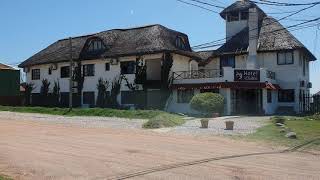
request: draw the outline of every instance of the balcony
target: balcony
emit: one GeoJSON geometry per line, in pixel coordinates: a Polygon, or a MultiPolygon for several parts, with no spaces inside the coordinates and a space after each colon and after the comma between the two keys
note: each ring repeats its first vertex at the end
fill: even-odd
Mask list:
{"type": "Polygon", "coordinates": [[[276,73],[263,68],[259,69],[237,69],[229,67],[224,67],[222,70],[218,69],[203,69],[195,71],[183,71],[173,72],[172,76],[173,80],[173,84],[195,84],[207,83],[230,82],[265,82],[276,83],[276,73]]]}
{"type": "Polygon", "coordinates": [[[211,69],[203,69],[203,70],[185,71],[183,71],[173,72],[173,79],[175,80],[192,79],[197,79],[214,78],[218,78],[223,77],[222,72],[221,70],[211,69]]]}

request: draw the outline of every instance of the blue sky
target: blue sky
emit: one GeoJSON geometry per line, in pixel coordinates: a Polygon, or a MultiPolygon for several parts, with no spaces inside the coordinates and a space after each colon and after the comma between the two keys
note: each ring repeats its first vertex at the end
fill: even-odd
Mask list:
{"type": "MultiPolygon", "coordinates": [[[[191,44],[195,45],[223,38],[225,37],[225,24],[223,19],[217,14],[195,7],[183,4],[175,0],[45,0],[1,0],[0,5],[0,20],[1,24],[0,29],[0,62],[15,65],[21,62],[57,40],[71,36],[78,36],[116,28],[124,28],[144,25],[149,24],[161,24],[168,27],[188,34],[191,44]]],[[[320,59],[320,28],[314,27],[293,32],[294,35],[302,42],[320,59]],[[318,35],[316,40],[316,33],[318,30],[318,35]]],[[[305,12],[292,17],[288,20],[281,22],[286,26],[299,23],[301,19],[313,19],[320,16],[320,5],[305,12]]],[[[311,79],[314,85],[313,92],[320,89],[320,60],[311,64],[311,79]]],[[[261,6],[262,9],[270,13],[296,10],[300,8],[288,7],[273,7],[261,6]]],[[[202,0],[207,2],[222,6],[226,6],[234,2],[233,0],[202,0]]],[[[287,14],[276,14],[275,17],[279,19],[287,14]]],[[[297,0],[292,0],[289,2],[302,2],[297,0]]],[[[210,8],[217,11],[222,11],[216,8],[210,8]]]]}

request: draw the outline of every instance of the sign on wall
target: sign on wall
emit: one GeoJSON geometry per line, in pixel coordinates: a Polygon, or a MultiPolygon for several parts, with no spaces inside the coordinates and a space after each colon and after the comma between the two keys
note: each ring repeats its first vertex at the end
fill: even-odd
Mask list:
{"type": "Polygon", "coordinates": [[[260,71],[258,70],[234,70],[234,81],[260,81],[260,71]]]}

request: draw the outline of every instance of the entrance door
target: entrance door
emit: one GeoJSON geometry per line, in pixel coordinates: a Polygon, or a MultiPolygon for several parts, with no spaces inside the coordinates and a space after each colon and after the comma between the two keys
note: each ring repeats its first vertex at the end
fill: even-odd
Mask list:
{"type": "Polygon", "coordinates": [[[262,93],[261,89],[236,89],[238,90],[233,90],[235,94],[235,103],[234,101],[235,106],[233,106],[233,112],[236,114],[260,114],[262,111],[262,93]]]}

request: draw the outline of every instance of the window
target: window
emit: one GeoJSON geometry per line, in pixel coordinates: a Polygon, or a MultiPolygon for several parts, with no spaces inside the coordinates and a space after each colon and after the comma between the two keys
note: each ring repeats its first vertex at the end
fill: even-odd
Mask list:
{"type": "Polygon", "coordinates": [[[230,67],[235,68],[235,56],[224,56],[220,57],[220,67],[222,70],[222,67],[230,67]]]}
{"type": "Polygon", "coordinates": [[[110,71],[110,63],[106,63],[105,66],[105,71],[110,71]]]}
{"type": "Polygon", "coordinates": [[[194,91],[192,90],[178,90],[177,93],[177,103],[190,103],[191,100],[194,95],[194,91]]]}
{"type": "Polygon", "coordinates": [[[70,67],[68,66],[63,66],[65,67],[61,67],[60,72],[61,78],[69,78],[70,76],[70,67]]]}
{"type": "Polygon", "coordinates": [[[241,12],[241,20],[248,20],[249,16],[249,12],[241,12]]]}
{"type": "Polygon", "coordinates": [[[52,73],[52,68],[48,68],[48,75],[51,75],[52,73]]]}
{"type": "Polygon", "coordinates": [[[136,96],[134,91],[121,91],[121,104],[136,104],[136,100],[135,96],[136,96]]]}
{"type": "Polygon", "coordinates": [[[227,20],[228,22],[237,21],[239,20],[239,12],[232,12],[228,14],[227,15],[227,20]]]}
{"type": "Polygon", "coordinates": [[[207,93],[208,92],[215,93],[219,94],[219,89],[202,89],[201,88],[200,93],[207,93]]]}
{"type": "Polygon", "coordinates": [[[302,59],[303,67],[303,74],[305,77],[306,73],[307,69],[308,71],[308,61],[305,57],[302,59]]]}
{"type": "Polygon", "coordinates": [[[267,92],[267,101],[268,103],[272,103],[272,91],[268,89],[267,92]]]}
{"type": "Polygon", "coordinates": [[[88,104],[92,106],[96,105],[95,104],[95,93],[93,92],[83,92],[83,104],[88,104]]]}
{"type": "Polygon", "coordinates": [[[294,62],[293,52],[279,52],[277,55],[277,61],[278,65],[284,65],[293,64],[294,62]]]}
{"type": "Polygon", "coordinates": [[[121,74],[135,74],[135,61],[127,61],[125,62],[121,62],[120,64],[121,70],[121,74]]]}
{"type": "Polygon", "coordinates": [[[84,76],[94,76],[95,74],[95,68],[94,64],[85,64],[87,65],[83,65],[83,72],[84,76]]]}
{"type": "Polygon", "coordinates": [[[290,89],[288,90],[279,90],[278,95],[278,101],[281,102],[294,102],[295,100],[295,93],[294,89],[290,89]]]}
{"type": "Polygon", "coordinates": [[[32,80],[39,80],[40,78],[40,69],[32,69],[32,74],[31,72],[32,80]]]}
{"type": "Polygon", "coordinates": [[[95,39],[96,40],[92,40],[90,43],[88,50],[89,52],[93,52],[100,51],[105,49],[105,47],[102,42],[103,41],[99,40],[95,39]]]}
{"type": "Polygon", "coordinates": [[[181,49],[184,50],[186,49],[186,45],[184,39],[181,37],[177,37],[176,42],[176,47],[181,49]]]}

